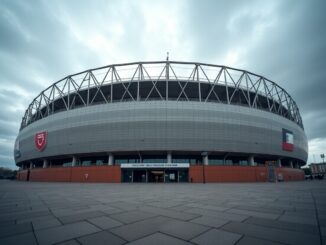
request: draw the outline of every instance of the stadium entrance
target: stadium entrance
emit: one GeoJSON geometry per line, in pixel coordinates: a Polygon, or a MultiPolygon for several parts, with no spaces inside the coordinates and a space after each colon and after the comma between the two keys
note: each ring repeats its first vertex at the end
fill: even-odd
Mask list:
{"type": "Polygon", "coordinates": [[[121,164],[122,174],[122,182],[148,183],[169,183],[188,182],[188,174],[189,164],[181,163],[183,164],[177,163],[179,164],[170,163],[172,164],[164,163],[160,164],[154,163],[156,164],[142,163],[137,163],[133,164],[121,164]]]}

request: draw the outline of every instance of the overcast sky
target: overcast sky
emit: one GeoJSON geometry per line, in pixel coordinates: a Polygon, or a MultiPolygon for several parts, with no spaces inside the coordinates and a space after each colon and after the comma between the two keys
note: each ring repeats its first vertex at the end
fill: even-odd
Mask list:
{"type": "Polygon", "coordinates": [[[274,81],[287,90],[299,106],[309,143],[309,161],[321,161],[320,154],[326,152],[326,16],[326,1],[287,1],[283,0],[279,1],[186,1],[180,0],[166,1],[85,1],[81,0],[73,1],[0,0],[0,162],[0,166],[4,166],[14,168],[13,151],[14,142],[19,130],[21,119],[29,103],[44,89],[56,81],[70,74],[91,68],[116,63],[138,61],[165,60],[167,51],[170,51],[170,60],[187,61],[194,61],[224,65],[245,69],[264,76],[274,81]]]}

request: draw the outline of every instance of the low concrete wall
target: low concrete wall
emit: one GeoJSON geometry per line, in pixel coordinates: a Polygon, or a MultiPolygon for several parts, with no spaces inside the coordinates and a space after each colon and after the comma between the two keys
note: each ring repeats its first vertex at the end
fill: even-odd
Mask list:
{"type": "Polygon", "coordinates": [[[101,182],[116,183],[121,182],[121,171],[120,166],[92,166],[90,167],[64,167],[42,168],[37,168],[30,170],[30,181],[38,181],[59,182],[101,182]]]}
{"type": "Polygon", "coordinates": [[[120,166],[95,166],[93,167],[75,167],[70,169],[72,169],[71,178],[71,182],[107,182],[116,183],[121,182],[121,170],[120,166]]]}
{"type": "MultiPolygon", "coordinates": [[[[18,172],[17,177],[18,180],[27,181],[29,176],[30,181],[66,182],[83,182],[94,183],[98,182],[117,183],[121,182],[121,170],[120,166],[92,166],[88,167],[63,167],[39,168],[31,169],[29,175],[27,170],[22,170],[18,172]]],[[[236,182],[264,182],[268,181],[268,169],[264,166],[190,166],[189,171],[189,181],[195,183],[236,182]]],[[[275,174],[276,178],[286,181],[293,181],[304,180],[304,173],[301,169],[285,168],[281,168],[275,167],[275,174]]]]}
{"type": "Polygon", "coordinates": [[[71,168],[69,167],[56,167],[54,168],[39,168],[31,169],[30,174],[30,181],[40,181],[59,182],[70,182],[71,170],[71,168]]]}
{"type": "Polygon", "coordinates": [[[22,171],[18,171],[17,174],[16,179],[22,181],[27,181],[28,179],[28,170],[20,170],[22,171]]]}
{"type": "MultiPolygon", "coordinates": [[[[267,167],[263,166],[190,166],[189,171],[189,181],[195,183],[202,183],[205,181],[206,183],[227,182],[266,182],[268,179],[268,171],[267,167]]],[[[276,167],[275,169],[276,179],[281,173],[283,181],[300,180],[304,180],[304,173],[302,170],[289,168],[280,168],[276,167]]]]}
{"type": "Polygon", "coordinates": [[[276,168],[276,172],[277,176],[282,177],[284,181],[295,181],[304,180],[304,171],[298,169],[288,168],[276,168]]]}

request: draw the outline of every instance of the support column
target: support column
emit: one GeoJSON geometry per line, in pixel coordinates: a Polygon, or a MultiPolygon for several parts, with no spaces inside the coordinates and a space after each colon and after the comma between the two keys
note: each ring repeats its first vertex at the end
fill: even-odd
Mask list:
{"type": "Polygon", "coordinates": [[[206,153],[205,155],[203,152],[202,156],[203,154],[203,165],[208,165],[208,154],[206,153]]]}
{"type": "Polygon", "coordinates": [[[278,167],[282,167],[282,164],[281,159],[277,159],[277,163],[276,161],[278,167]]]}
{"type": "Polygon", "coordinates": [[[111,165],[109,166],[113,165],[114,161],[114,158],[113,153],[109,153],[108,161],[108,165],[111,165]]]}
{"type": "Polygon", "coordinates": [[[255,166],[254,157],[255,156],[251,155],[248,157],[248,162],[250,166],[255,166]]]}
{"type": "Polygon", "coordinates": [[[203,184],[207,183],[206,182],[205,168],[207,167],[204,167],[208,165],[208,153],[206,152],[202,152],[201,154],[203,163],[202,167],[203,177],[203,184]]]}
{"type": "Polygon", "coordinates": [[[33,162],[31,160],[29,169],[32,169],[33,167],[33,162]]]}
{"type": "Polygon", "coordinates": [[[294,162],[290,161],[290,167],[293,168],[293,163],[294,162]]]}
{"type": "Polygon", "coordinates": [[[47,168],[48,166],[48,161],[49,160],[45,159],[43,161],[43,168],[47,168]]]}
{"type": "Polygon", "coordinates": [[[141,154],[142,153],[138,152],[139,160],[140,162],[138,163],[143,163],[143,159],[141,154]]]}
{"type": "Polygon", "coordinates": [[[72,161],[72,167],[75,167],[77,163],[77,157],[75,156],[73,156],[72,161]]]}
{"type": "Polygon", "coordinates": [[[172,163],[172,156],[171,152],[168,152],[167,155],[167,163],[172,163]]]}

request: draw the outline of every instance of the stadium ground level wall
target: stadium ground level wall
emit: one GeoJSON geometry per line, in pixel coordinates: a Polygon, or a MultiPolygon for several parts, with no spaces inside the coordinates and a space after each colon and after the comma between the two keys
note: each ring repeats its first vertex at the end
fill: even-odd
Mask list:
{"type": "MultiPolygon", "coordinates": [[[[304,180],[304,172],[299,169],[285,167],[267,166],[220,166],[190,165],[189,168],[181,170],[187,172],[187,179],[179,182],[204,183],[231,182],[262,182],[282,180],[285,181],[293,181],[304,180]]],[[[96,182],[113,183],[118,183],[123,182],[123,169],[119,166],[92,166],[88,167],[61,167],[41,168],[27,169],[19,171],[17,175],[17,179],[23,181],[37,181],[60,182],[77,182],[92,183],[96,182]]],[[[158,172],[163,170],[157,169],[158,172]]],[[[156,182],[154,181],[146,181],[149,182],[156,182]]]]}

